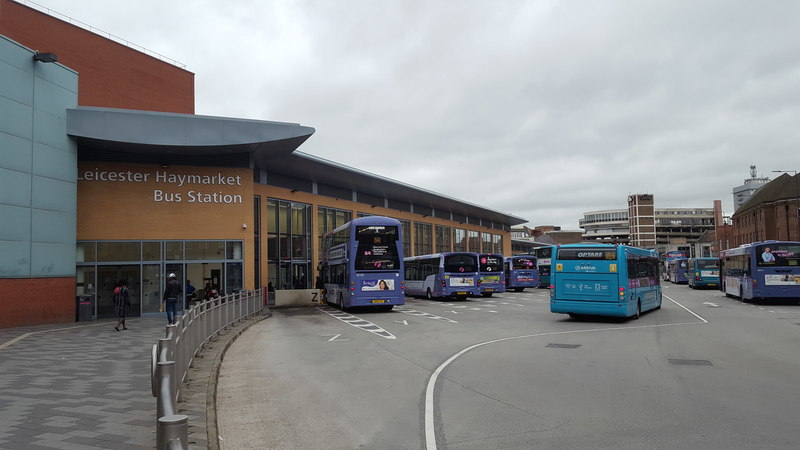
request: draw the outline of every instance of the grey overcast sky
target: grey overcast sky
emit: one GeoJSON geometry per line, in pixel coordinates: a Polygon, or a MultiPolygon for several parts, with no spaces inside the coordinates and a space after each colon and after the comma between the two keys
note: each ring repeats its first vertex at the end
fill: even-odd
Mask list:
{"type": "Polygon", "coordinates": [[[482,0],[434,1],[412,0],[171,0],[37,0],[38,4],[186,64],[186,69],[195,73],[196,114],[301,123],[317,130],[300,151],[529,220],[529,225],[555,225],[575,231],[585,211],[626,208],[628,194],[653,193],[657,207],[711,207],[718,198],[727,214],[732,214],[732,189],[749,177],[749,165],[756,165],[760,176],[776,177],[772,170],[800,170],[800,2],[792,0],[591,0],[482,0]]]}

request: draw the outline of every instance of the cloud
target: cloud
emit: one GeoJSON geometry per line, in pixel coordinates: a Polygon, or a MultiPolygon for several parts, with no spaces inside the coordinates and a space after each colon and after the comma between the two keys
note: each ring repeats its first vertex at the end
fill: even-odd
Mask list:
{"type": "Polygon", "coordinates": [[[796,44],[800,32],[794,21],[800,11],[798,2],[704,1],[461,1],[457,8],[442,2],[397,1],[262,1],[127,2],[38,0],[46,6],[181,61],[196,74],[197,113],[299,123],[318,129],[301,151],[530,220],[574,230],[585,211],[626,208],[629,193],[652,193],[658,207],[710,207],[718,198],[732,214],[732,189],[749,176],[749,165],[756,164],[762,175],[774,175],[771,170],[798,170],[800,57],[796,44]]]}

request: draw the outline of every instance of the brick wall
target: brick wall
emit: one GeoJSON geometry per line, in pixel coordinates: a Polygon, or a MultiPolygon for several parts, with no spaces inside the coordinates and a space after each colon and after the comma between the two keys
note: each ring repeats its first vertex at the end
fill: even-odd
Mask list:
{"type": "Polygon", "coordinates": [[[0,0],[0,33],[34,50],[56,54],[60,63],[78,72],[80,77],[78,103],[82,106],[88,106],[194,114],[194,74],[186,70],[160,60],[72,24],[10,0],[0,0]]]}
{"type": "Polygon", "coordinates": [[[0,279],[0,328],[56,323],[74,322],[76,310],[75,299],[75,290],[76,281],[74,277],[56,278],[0,279]]]}

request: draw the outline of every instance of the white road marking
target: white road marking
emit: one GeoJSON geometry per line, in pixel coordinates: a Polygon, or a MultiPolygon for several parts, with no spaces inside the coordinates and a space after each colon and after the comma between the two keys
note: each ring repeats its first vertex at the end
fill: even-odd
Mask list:
{"type": "Polygon", "coordinates": [[[386,330],[375,324],[348,313],[326,306],[321,307],[317,307],[317,309],[343,322],[350,324],[350,325],[372,333],[387,339],[393,340],[398,338],[386,330]]]}
{"type": "Polygon", "coordinates": [[[341,339],[337,339],[343,334],[336,334],[334,335],[323,335],[321,336],[326,337],[333,336],[327,341],[330,342],[349,341],[349,339],[347,338],[341,339]]]}
{"type": "MultiPolygon", "coordinates": [[[[436,320],[440,320],[445,321],[451,323],[458,323],[457,321],[447,318],[425,312],[407,308],[403,307],[396,307],[395,310],[396,311],[414,316],[422,317],[436,320]]],[[[407,321],[402,321],[405,322],[407,326],[407,321]]]]}
{"type": "MultiPolygon", "coordinates": [[[[574,334],[635,329],[656,328],[672,326],[689,325],[697,324],[699,322],[689,322],[685,323],[680,323],[619,327],[563,331],[510,337],[497,339],[476,344],[466,348],[453,355],[438,367],[431,375],[426,388],[425,401],[425,416],[424,420],[425,428],[426,450],[437,450],[436,438],[434,402],[435,386],[439,376],[444,370],[449,365],[460,356],[476,348],[500,342],[545,336],[574,334]]],[[[671,301],[681,307],[704,323],[708,323],[708,321],[674,300],[667,296],[663,296],[671,301]]]]}

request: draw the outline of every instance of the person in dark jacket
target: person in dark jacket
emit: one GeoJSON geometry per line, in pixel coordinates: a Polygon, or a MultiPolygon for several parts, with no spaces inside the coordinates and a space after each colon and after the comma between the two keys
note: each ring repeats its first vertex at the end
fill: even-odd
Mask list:
{"type": "Polygon", "coordinates": [[[180,283],[178,282],[174,273],[169,273],[168,280],[163,297],[166,307],[168,325],[174,325],[176,320],[177,312],[176,308],[181,289],[180,283]]]}
{"type": "Polygon", "coordinates": [[[118,320],[115,330],[120,331],[120,325],[122,326],[122,330],[127,330],[126,321],[125,323],[126,317],[129,312],[131,304],[130,300],[130,296],[126,280],[120,280],[117,287],[115,288],[114,293],[115,310],[118,320]]]}

